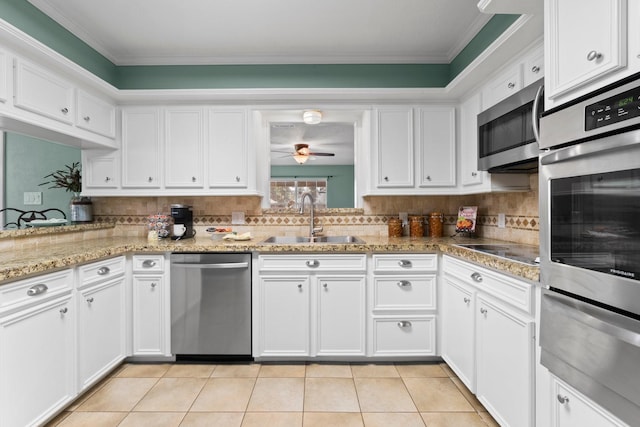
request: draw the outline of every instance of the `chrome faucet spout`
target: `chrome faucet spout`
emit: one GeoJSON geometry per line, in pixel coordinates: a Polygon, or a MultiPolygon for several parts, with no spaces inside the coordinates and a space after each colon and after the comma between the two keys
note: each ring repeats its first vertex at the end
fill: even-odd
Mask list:
{"type": "Polygon", "coordinates": [[[300,209],[298,213],[303,214],[304,210],[305,199],[308,198],[310,203],[310,209],[309,207],[310,217],[310,223],[309,236],[312,240],[314,238],[317,232],[321,232],[324,228],[322,226],[318,227],[314,227],[315,217],[315,201],[312,194],[310,192],[306,192],[301,195],[300,209]]]}

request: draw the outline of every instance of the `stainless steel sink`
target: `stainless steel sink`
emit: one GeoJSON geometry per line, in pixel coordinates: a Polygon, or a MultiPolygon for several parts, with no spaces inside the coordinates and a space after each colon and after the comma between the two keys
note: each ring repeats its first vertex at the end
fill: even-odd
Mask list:
{"type": "Polygon", "coordinates": [[[361,239],[354,236],[319,236],[314,238],[294,236],[272,236],[264,240],[262,243],[267,244],[299,244],[316,243],[339,244],[361,244],[366,243],[361,239]]]}

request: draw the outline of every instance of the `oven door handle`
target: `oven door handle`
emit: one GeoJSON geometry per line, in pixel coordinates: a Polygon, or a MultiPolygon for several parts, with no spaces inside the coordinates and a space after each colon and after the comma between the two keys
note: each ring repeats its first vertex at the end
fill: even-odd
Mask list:
{"type": "Polygon", "coordinates": [[[564,148],[555,150],[545,154],[540,155],[540,165],[550,165],[560,163],[571,160],[592,156],[600,156],[602,153],[619,151],[623,150],[632,145],[636,145],[640,142],[640,138],[637,132],[629,132],[620,134],[599,139],[599,140],[571,146],[564,148]]]}
{"type": "Polygon", "coordinates": [[[204,269],[244,269],[249,267],[248,262],[221,263],[189,263],[173,262],[171,265],[178,268],[204,269]]]}

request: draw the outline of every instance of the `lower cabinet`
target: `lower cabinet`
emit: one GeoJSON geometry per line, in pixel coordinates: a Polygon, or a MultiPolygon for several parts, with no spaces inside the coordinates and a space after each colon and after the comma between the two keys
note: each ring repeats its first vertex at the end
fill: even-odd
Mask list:
{"type": "Polygon", "coordinates": [[[442,357],[491,414],[501,426],[532,427],[534,422],[535,331],[533,285],[515,279],[451,257],[443,256],[444,279],[442,285],[442,357]]]}

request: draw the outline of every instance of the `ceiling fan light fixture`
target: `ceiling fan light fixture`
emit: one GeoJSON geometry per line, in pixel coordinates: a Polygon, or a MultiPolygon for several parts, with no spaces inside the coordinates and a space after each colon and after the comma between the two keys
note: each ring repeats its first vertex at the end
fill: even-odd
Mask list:
{"type": "Polygon", "coordinates": [[[296,162],[301,165],[305,163],[306,163],[309,158],[309,156],[308,155],[296,154],[292,156],[296,162]]]}
{"type": "Polygon", "coordinates": [[[320,111],[316,110],[308,110],[303,112],[303,119],[304,123],[309,124],[318,124],[321,122],[322,118],[322,114],[320,111]]]}

